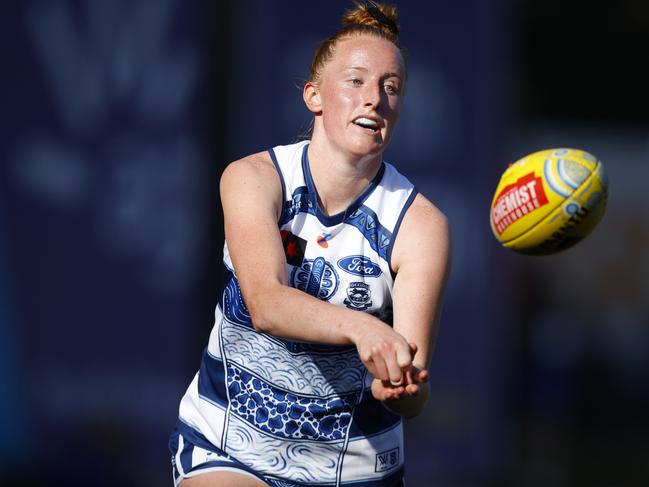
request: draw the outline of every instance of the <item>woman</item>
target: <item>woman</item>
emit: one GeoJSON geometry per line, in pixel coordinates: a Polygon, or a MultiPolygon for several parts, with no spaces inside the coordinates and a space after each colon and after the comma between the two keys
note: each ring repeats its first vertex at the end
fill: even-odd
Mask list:
{"type": "Polygon", "coordinates": [[[315,116],[311,140],[255,154],[230,164],[220,179],[226,238],[223,261],[232,274],[216,312],[216,321],[199,370],[181,402],[178,424],[170,440],[175,481],[184,487],[289,485],[403,485],[402,419],[419,415],[429,395],[427,367],[431,356],[449,262],[449,235],[446,218],[382,157],[397,121],[404,95],[406,68],[398,37],[396,8],[370,3],[359,3],[343,17],[343,29],[317,47],[303,92],[304,103],[315,116]]]}

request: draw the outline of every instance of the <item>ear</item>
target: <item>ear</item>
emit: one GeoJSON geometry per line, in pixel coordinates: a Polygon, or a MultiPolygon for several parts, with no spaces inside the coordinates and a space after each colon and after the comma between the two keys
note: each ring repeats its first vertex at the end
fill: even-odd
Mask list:
{"type": "Polygon", "coordinates": [[[319,87],[315,83],[311,82],[307,82],[304,86],[303,91],[303,99],[308,109],[312,112],[316,114],[320,113],[322,109],[320,91],[319,87]]]}

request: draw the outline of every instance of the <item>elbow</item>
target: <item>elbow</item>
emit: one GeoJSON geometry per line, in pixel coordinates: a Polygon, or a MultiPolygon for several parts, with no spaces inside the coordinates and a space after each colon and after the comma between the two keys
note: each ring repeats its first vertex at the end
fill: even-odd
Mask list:
{"type": "Polygon", "coordinates": [[[276,328],[274,325],[272,305],[269,304],[268,296],[264,296],[263,293],[255,293],[255,298],[251,299],[247,305],[252,325],[254,330],[262,333],[273,334],[276,328]]]}
{"type": "Polygon", "coordinates": [[[258,332],[273,334],[277,331],[277,324],[281,315],[282,297],[282,289],[280,283],[273,283],[269,285],[241,286],[241,290],[243,295],[253,329],[258,332]]]}
{"type": "Polygon", "coordinates": [[[269,333],[271,328],[270,322],[269,320],[263,311],[263,306],[258,306],[257,303],[252,302],[247,305],[253,329],[258,332],[269,333]]]}

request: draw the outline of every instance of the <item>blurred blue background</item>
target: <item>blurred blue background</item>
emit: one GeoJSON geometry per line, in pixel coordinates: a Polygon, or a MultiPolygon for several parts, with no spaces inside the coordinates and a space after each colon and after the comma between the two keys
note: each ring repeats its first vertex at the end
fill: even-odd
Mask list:
{"type": "MultiPolygon", "coordinates": [[[[301,100],[301,87],[315,43],[334,32],[349,1],[33,0],[2,3],[1,11],[0,140],[0,485],[171,486],[167,441],[180,398],[197,367],[210,330],[221,283],[222,226],[217,189],[220,172],[229,161],[272,146],[295,141],[311,120],[301,100]]],[[[649,4],[643,0],[585,2],[578,0],[459,0],[455,2],[399,1],[403,41],[409,52],[408,90],[401,120],[387,157],[448,215],[454,235],[453,270],[431,373],[432,395],[424,415],[407,423],[408,486],[636,487],[649,485],[649,201],[644,183],[649,179],[649,75],[640,67],[649,51],[649,4]],[[499,176],[507,164],[535,150],[561,146],[584,148],[602,158],[610,178],[609,210],[589,239],[560,255],[538,258],[518,256],[499,247],[489,230],[488,209],[499,176]]]]}

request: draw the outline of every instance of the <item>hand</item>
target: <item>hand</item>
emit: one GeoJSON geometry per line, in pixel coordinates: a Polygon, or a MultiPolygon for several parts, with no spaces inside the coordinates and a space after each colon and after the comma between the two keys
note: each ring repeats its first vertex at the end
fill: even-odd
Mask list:
{"type": "MultiPolygon", "coordinates": [[[[421,384],[427,382],[429,377],[428,371],[417,367],[412,364],[403,370],[403,380],[399,383],[394,383],[375,377],[372,383],[371,388],[372,394],[375,399],[382,401],[390,401],[408,397],[414,397],[418,396],[421,390],[421,384]]],[[[413,357],[416,354],[417,348],[416,344],[410,342],[409,346],[413,357]]]]}
{"type": "Polygon", "coordinates": [[[389,326],[377,320],[377,326],[368,327],[354,342],[363,363],[374,377],[380,380],[397,385],[404,381],[403,373],[410,368],[416,347],[412,348],[403,336],[396,332],[389,326]]]}

